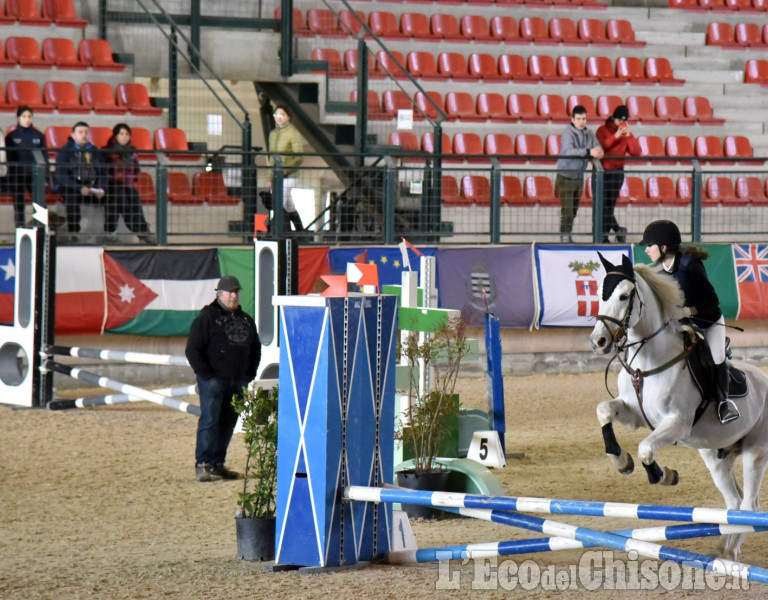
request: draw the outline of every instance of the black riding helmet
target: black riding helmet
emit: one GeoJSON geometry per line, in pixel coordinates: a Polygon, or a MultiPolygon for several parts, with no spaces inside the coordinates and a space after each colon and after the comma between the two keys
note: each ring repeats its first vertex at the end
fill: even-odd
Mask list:
{"type": "Polygon", "coordinates": [[[681,244],[681,235],[677,226],[674,222],[667,220],[658,220],[651,223],[645,228],[640,245],[650,246],[655,244],[659,246],[665,245],[668,252],[672,253],[677,251],[681,244]]]}

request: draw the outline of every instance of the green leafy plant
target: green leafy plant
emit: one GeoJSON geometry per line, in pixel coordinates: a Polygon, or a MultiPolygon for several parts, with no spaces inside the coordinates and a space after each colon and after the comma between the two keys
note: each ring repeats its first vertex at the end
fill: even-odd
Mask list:
{"type": "Polygon", "coordinates": [[[416,474],[420,474],[434,470],[434,463],[443,439],[448,431],[449,418],[459,413],[459,404],[454,392],[462,358],[469,352],[469,346],[466,339],[466,323],[460,316],[450,319],[436,331],[427,335],[425,340],[420,343],[418,333],[411,333],[399,344],[399,352],[406,362],[408,374],[408,390],[401,390],[410,400],[405,411],[406,418],[398,424],[394,437],[411,446],[416,474]],[[420,391],[419,374],[422,368],[428,373],[431,385],[428,391],[420,391]]]}
{"type": "Polygon", "coordinates": [[[262,388],[244,388],[242,399],[234,395],[232,405],[241,417],[247,454],[242,491],[238,495],[239,516],[250,518],[271,517],[275,515],[275,500],[277,469],[277,424],[278,386],[274,386],[271,390],[262,388]]]}

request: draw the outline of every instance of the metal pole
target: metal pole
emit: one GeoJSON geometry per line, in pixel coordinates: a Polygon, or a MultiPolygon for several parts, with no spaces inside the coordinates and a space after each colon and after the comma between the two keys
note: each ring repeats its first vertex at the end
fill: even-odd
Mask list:
{"type": "Polygon", "coordinates": [[[490,242],[493,244],[500,244],[500,220],[501,216],[500,209],[500,183],[501,179],[500,164],[496,158],[493,158],[491,164],[490,187],[490,242]]]}
{"type": "Polygon", "coordinates": [[[190,46],[188,49],[190,56],[190,60],[196,69],[200,69],[201,39],[201,11],[200,0],[192,0],[190,7],[190,46]]]}
{"type": "Polygon", "coordinates": [[[281,76],[286,77],[290,77],[293,73],[292,46],[293,48],[293,4],[292,0],[282,0],[281,5],[281,33],[280,64],[281,76]]]}
{"type": "Polygon", "coordinates": [[[702,230],[702,196],[703,192],[702,179],[702,171],[699,161],[693,159],[692,163],[693,167],[692,180],[692,202],[691,229],[692,241],[698,244],[701,240],[702,230]]]}
{"type": "Polygon", "coordinates": [[[169,42],[169,49],[168,53],[169,59],[169,107],[168,126],[172,128],[178,127],[178,65],[177,42],[177,35],[176,28],[172,26],[169,42]]]}
{"type": "Polygon", "coordinates": [[[168,220],[167,209],[168,205],[167,190],[167,168],[159,162],[156,173],[156,204],[155,208],[156,212],[156,230],[158,245],[163,246],[167,245],[168,237],[168,220]]]}
{"type": "Polygon", "coordinates": [[[593,243],[599,244],[602,239],[604,196],[604,168],[599,160],[593,160],[592,191],[593,189],[593,243]]]}

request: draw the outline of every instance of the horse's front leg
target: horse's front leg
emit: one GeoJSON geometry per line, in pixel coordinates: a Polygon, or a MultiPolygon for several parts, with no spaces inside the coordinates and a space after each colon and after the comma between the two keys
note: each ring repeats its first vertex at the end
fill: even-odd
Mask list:
{"type": "Polygon", "coordinates": [[[649,435],[641,441],[638,447],[638,455],[647,473],[650,484],[677,485],[679,478],[677,471],[664,467],[660,467],[656,461],[656,455],[660,449],[673,444],[680,440],[689,429],[691,425],[676,415],[669,415],[663,419],[657,428],[649,435]]]}
{"type": "Polygon", "coordinates": [[[623,400],[617,398],[599,403],[596,410],[598,419],[602,429],[606,453],[620,474],[631,474],[634,469],[634,462],[630,454],[621,448],[615,436],[613,425],[615,421],[633,429],[642,425],[623,400]]]}

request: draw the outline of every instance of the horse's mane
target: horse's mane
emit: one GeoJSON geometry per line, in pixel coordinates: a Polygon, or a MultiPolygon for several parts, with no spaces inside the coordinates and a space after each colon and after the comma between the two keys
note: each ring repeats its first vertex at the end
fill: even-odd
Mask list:
{"type": "Polygon", "coordinates": [[[641,277],[650,288],[659,301],[660,308],[663,320],[676,322],[682,317],[681,310],[685,302],[685,298],[683,293],[677,282],[674,278],[663,273],[660,266],[655,267],[638,263],[634,268],[636,274],[641,277]]]}

